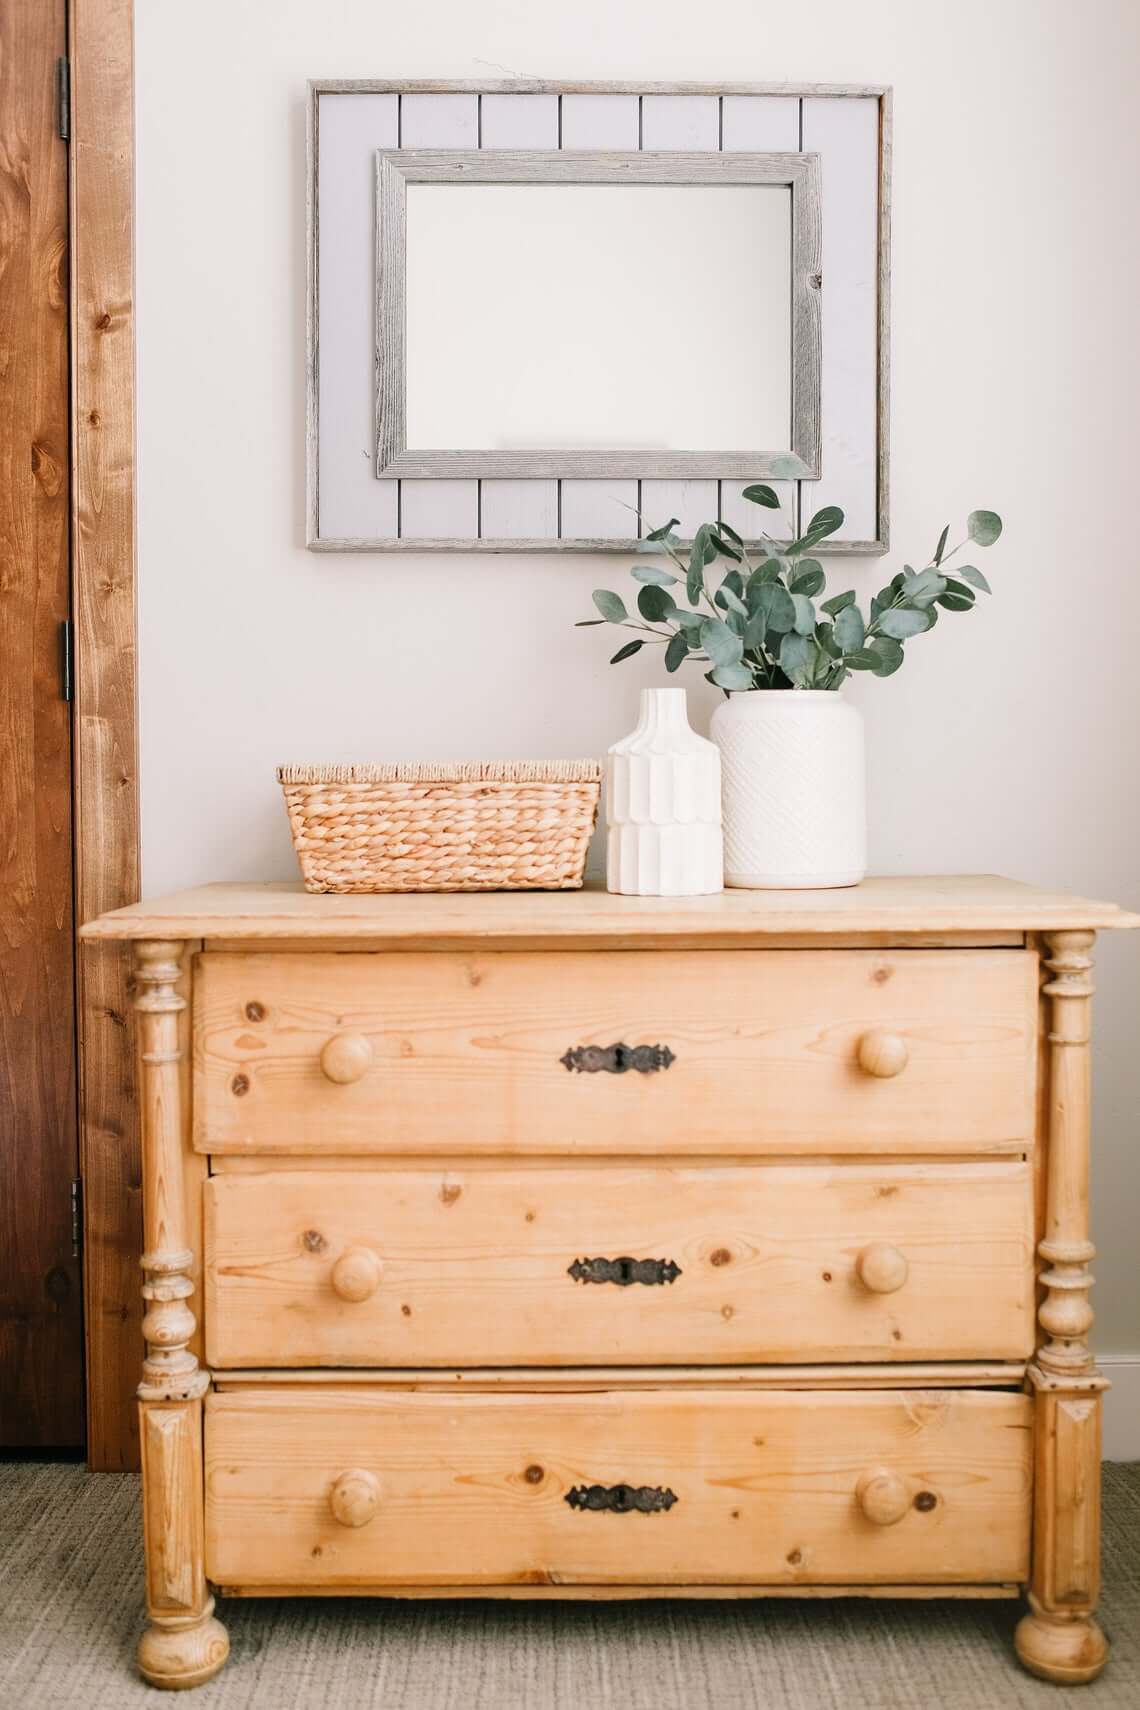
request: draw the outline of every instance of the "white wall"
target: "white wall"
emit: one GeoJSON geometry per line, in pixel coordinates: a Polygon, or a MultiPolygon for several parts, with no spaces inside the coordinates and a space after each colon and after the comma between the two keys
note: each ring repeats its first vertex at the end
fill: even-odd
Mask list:
{"type": "MultiPolygon", "coordinates": [[[[310,556],[303,548],[304,98],[309,76],[547,76],[891,82],[895,88],[892,568],[928,553],[942,523],[981,505],[1003,513],[1008,533],[983,562],[997,592],[991,605],[916,642],[899,677],[854,687],[868,717],[873,867],[880,871],[999,871],[1140,905],[1136,769],[1140,714],[1140,577],[1137,529],[1140,257],[1134,203],[1140,160],[1134,84],[1140,33],[1136,0],[869,0],[573,0],[426,0],[407,8],[360,0],[139,0],[137,15],[141,719],[144,885],[149,893],[205,879],[276,877],[295,871],[273,769],[279,761],[596,754],[628,727],[653,663],[608,667],[600,631],[573,631],[593,588],[625,577],[620,560],[310,556]]],[[[1103,943],[1099,972],[1096,1211],[1100,1347],[1140,1354],[1138,938],[1103,943]]],[[[862,592],[880,585],[882,562],[868,559],[849,572],[862,592]]],[[[691,697],[702,720],[712,705],[699,681],[691,697]]]]}

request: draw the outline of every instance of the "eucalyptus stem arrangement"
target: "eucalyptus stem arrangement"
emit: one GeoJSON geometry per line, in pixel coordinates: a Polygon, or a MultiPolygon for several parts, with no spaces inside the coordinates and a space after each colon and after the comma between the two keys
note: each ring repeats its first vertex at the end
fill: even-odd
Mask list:
{"type": "MultiPolygon", "coordinates": [[[[782,544],[761,530],[762,554],[755,563],[740,535],[725,522],[708,522],[697,528],[686,561],[673,518],[647,535],[641,549],[666,556],[673,568],[652,564],[634,564],[631,573],[639,587],[634,617],[618,593],[599,588],[592,595],[599,617],[583,620],[578,628],[607,623],[637,632],[610,659],[616,664],[653,645],[663,645],[666,671],[673,673],[688,659],[707,666],[705,678],[725,691],[761,689],[836,690],[853,670],[887,678],[902,666],[906,641],[933,628],[941,612],[969,612],[979,592],[991,592],[985,575],[971,563],[946,568],[965,546],[989,547],[1003,532],[999,515],[982,509],[969,514],[966,538],[948,551],[949,524],[943,528],[929,562],[918,571],[907,564],[872,598],[865,616],[851,588],[816,603],[826,587],[826,571],[811,552],[843,525],[843,510],[831,505],[817,512],[799,537],[782,544]],[[710,592],[710,567],[723,573],[710,592]],[[673,591],[683,589],[685,606],[673,591]]],[[[765,509],[779,511],[779,498],[770,486],[758,483],[744,488],[742,497],[765,509]]]]}

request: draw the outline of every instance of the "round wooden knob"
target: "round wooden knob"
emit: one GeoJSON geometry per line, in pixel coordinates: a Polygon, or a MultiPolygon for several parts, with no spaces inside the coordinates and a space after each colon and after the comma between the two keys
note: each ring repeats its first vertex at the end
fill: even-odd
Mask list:
{"type": "Polygon", "coordinates": [[[897,1291],[906,1283],[910,1271],[905,1255],[895,1247],[885,1243],[871,1243],[857,1255],[855,1267],[857,1276],[865,1288],[877,1294],[887,1294],[897,1291]]]}
{"type": "Polygon", "coordinates": [[[861,1476],[856,1487],[856,1498],[865,1517],[875,1525],[886,1526],[895,1524],[903,1518],[910,1506],[910,1492],[903,1479],[886,1468],[872,1468],[861,1476]]]}
{"type": "Polygon", "coordinates": [[[880,1029],[872,1029],[861,1036],[857,1049],[857,1058],[860,1068],[866,1073],[877,1078],[892,1078],[904,1071],[909,1059],[909,1049],[905,1040],[900,1035],[880,1029]]]}
{"type": "Polygon", "coordinates": [[[345,1250],[334,1263],[331,1274],[331,1284],[335,1293],[344,1300],[352,1302],[362,1302],[371,1297],[379,1286],[383,1267],[380,1259],[372,1249],[362,1246],[354,1246],[345,1250]]]}
{"type": "Polygon", "coordinates": [[[373,1519],[378,1509],[380,1497],[380,1485],[375,1475],[366,1470],[355,1468],[342,1473],[333,1483],[329,1496],[329,1506],[334,1519],[340,1524],[354,1528],[362,1527],[373,1519]]]}
{"type": "Polygon", "coordinates": [[[327,1041],[320,1053],[320,1068],[325,1077],[336,1084],[349,1084],[360,1080],[367,1072],[373,1062],[373,1047],[366,1036],[355,1033],[344,1033],[335,1035],[327,1041]]]}

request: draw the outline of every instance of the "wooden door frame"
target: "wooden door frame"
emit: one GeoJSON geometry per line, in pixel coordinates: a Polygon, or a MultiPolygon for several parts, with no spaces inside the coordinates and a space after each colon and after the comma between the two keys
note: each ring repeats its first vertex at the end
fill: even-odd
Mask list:
{"type": "MultiPolygon", "coordinates": [[[[139,819],[136,649],[133,0],[69,0],[70,124],[70,246],[72,469],[72,607],[75,641],[73,726],[76,925],[138,899],[139,819]]],[[[134,1393],[141,1342],[141,1173],[126,960],[114,946],[78,944],[77,977],[80,1166],[84,1187],[84,1287],[87,1365],[88,1459],[93,1469],[116,1470],[138,1466],[138,1434],[134,1393]]]]}

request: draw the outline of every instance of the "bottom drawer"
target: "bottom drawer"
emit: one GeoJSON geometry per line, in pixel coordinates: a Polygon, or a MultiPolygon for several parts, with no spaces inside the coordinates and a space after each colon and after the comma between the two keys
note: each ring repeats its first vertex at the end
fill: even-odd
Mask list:
{"type": "Polygon", "coordinates": [[[1029,1566],[1032,1401],[1022,1394],[980,1391],[753,1392],[720,1390],[446,1394],[331,1385],[310,1389],[249,1386],[210,1394],[206,1414],[206,1572],[217,1584],[271,1588],[495,1585],[988,1583],[1024,1580],[1029,1566]]]}

